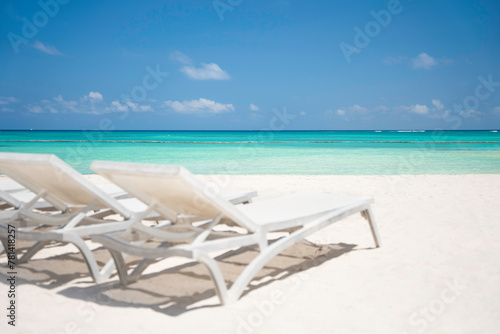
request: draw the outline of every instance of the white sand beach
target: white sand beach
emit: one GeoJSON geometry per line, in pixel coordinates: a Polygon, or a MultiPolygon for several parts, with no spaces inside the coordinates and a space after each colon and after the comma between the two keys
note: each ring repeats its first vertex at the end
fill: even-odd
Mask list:
{"type": "MultiPolygon", "coordinates": [[[[277,257],[264,268],[250,286],[250,290],[235,304],[221,307],[206,269],[200,265],[175,260],[160,262],[148,268],[142,279],[126,288],[120,286],[116,274],[103,284],[97,285],[92,282],[82,258],[73,246],[46,247],[32,261],[17,267],[17,319],[15,328],[7,325],[7,272],[5,256],[0,257],[0,308],[4,310],[0,324],[0,333],[312,333],[350,334],[355,333],[500,333],[500,176],[500,175],[327,176],[298,176],[255,175],[251,176],[206,176],[202,178],[240,188],[252,188],[259,191],[256,201],[284,194],[306,191],[375,197],[373,208],[382,240],[382,248],[375,248],[367,222],[358,215],[348,218],[321,231],[277,257]]],[[[223,272],[231,281],[255,252],[251,249],[244,253],[235,253],[220,260],[223,272]]],[[[108,256],[106,251],[98,249],[95,256],[104,259],[108,256]]],[[[98,176],[89,176],[94,183],[106,182],[98,176]]]]}

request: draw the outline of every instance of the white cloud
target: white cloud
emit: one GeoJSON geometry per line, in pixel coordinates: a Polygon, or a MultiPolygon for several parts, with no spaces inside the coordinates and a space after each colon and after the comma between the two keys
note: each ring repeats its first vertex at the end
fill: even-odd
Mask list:
{"type": "Polygon", "coordinates": [[[88,95],[88,96],[91,100],[92,101],[102,101],[103,99],[103,95],[98,92],[93,92],[91,91],[88,95]]]}
{"type": "Polygon", "coordinates": [[[80,111],[78,107],[77,109],[78,103],[75,101],[67,101],[63,99],[61,95],[59,95],[53,98],[53,100],[57,102],[58,106],[62,108],[63,111],[68,111],[76,113],[79,113],[80,111]]]}
{"type": "Polygon", "coordinates": [[[434,66],[437,65],[437,61],[431,56],[425,53],[420,53],[417,57],[412,59],[412,64],[413,68],[418,69],[429,69],[434,66]]]}
{"type": "Polygon", "coordinates": [[[149,105],[140,105],[131,101],[126,101],[126,105],[122,105],[123,108],[123,106],[128,107],[133,111],[152,111],[152,107],[149,105]]]}
{"type": "Polygon", "coordinates": [[[399,56],[397,57],[388,57],[383,60],[384,63],[388,65],[399,64],[400,64],[407,61],[407,56],[399,56]]]}
{"type": "Polygon", "coordinates": [[[125,112],[129,110],[136,112],[140,112],[153,111],[153,109],[151,105],[140,105],[131,101],[130,100],[122,103],[116,100],[111,102],[111,108],[106,108],[107,110],[125,112]]]}
{"type": "Polygon", "coordinates": [[[375,111],[388,111],[389,109],[385,106],[381,106],[383,105],[377,107],[376,106],[375,111]]]}
{"type": "Polygon", "coordinates": [[[352,105],[354,106],[349,107],[350,111],[362,113],[364,113],[368,111],[368,109],[359,105],[355,104],[357,105],[352,105]]]}
{"type": "MultiPolygon", "coordinates": [[[[75,101],[71,100],[65,100],[60,94],[50,99],[43,99],[36,103],[28,104],[23,106],[30,112],[35,113],[42,113],[46,112],[55,113],[74,113],[100,115],[107,113],[119,111],[148,112],[154,111],[154,105],[136,103],[129,100],[124,102],[121,102],[117,100],[111,102],[105,103],[102,94],[96,91],[92,91],[75,101]]],[[[18,101],[13,98],[0,99],[0,101],[18,101]]],[[[148,100],[148,101],[159,105],[159,102],[152,100],[148,100]]],[[[0,111],[7,111],[1,109],[0,107],[0,111]]]]}
{"type": "Polygon", "coordinates": [[[500,106],[496,106],[498,107],[494,108],[494,112],[498,114],[500,114],[500,106]]]}
{"type": "Polygon", "coordinates": [[[442,104],[440,100],[436,99],[434,99],[433,98],[432,103],[435,107],[435,108],[439,110],[443,110],[444,109],[444,105],[442,104]]]}
{"type": "Polygon", "coordinates": [[[307,113],[304,111],[302,111],[298,113],[302,116],[305,116],[307,113]]]}
{"type": "Polygon", "coordinates": [[[473,116],[478,116],[482,114],[483,113],[476,110],[464,110],[460,112],[460,115],[465,118],[467,118],[473,116]]]}
{"type": "Polygon", "coordinates": [[[35,41],[33,45],[33,48],[37,49],[42,52],[51,55],[64,55],[59,51],[53,46],[49,44],[43,44],[43,43],[39,41],[35,41]]]}
{"type": "Polygon", "coordinates": [[[175,51],[170,54],[170,59],[174,61],[177,61],[184,64],[192,64],[192,61],[190,57],[186,55],[179,51],[175,51]]]}
{"type": "Polygon", "coordinates": [[[428,114],[429,110],[429,108],[425,105],[421,105],[417,104],[410,107],[410,111],[417,114],[428,114]]]}
{"type": "Polygon", "coordinates": [[[30,112],[35,113],[49,112],[52,113],[74,113],[98,115],[118,111],[150,112],[154,110],[151,105],[143,105],[130,101],[122,102],[122,103],[116,100],[111,102],[111,104],[104,103],[102,102],[103,98],[99,92],[91,92],[87,95],[85,95],[77,101],[65,100],[60,94],[50,100],[46,99],[41,100],[38,104],[30,104],[25,106],[30,112]]]}
{"type": "Polygon", "coordinates": [[[27,108],[29,112],[34,113],[43,113],[44,111],[42,107],[37,105],[27,105],[26,108],[27,108]]]}
{"type": "Polygon", "coordinates": [[[230,75],[226,72],[221,69],[217,64],[213,63],[208,64],[202,63],[202,67],[196,68],[193,66],[185,66],[181,68],[181,71],[189,77],[196,80],[211,80],[209,79],[218,80],[226,80],[230,79],[230,75]]]}
{"type": "Polygon", "coordinates": [[[424,115],[430,118],[440,118],[447,117],[450,111],[445,110],[445,106],[440,100],[436,99],[432,99],[432,108],[426,105],[420,104],[415,104],[410,106],[406,106],[402,105],[394,108],[395,111],[412,113],[420,115],[424,115]]]}
{"type": "Polygon", "coordinates": [[[45,99],[41,101],[43,105],[42,108],[46,109],[47,110],[52,113],[59,113],[59,110],[55,109],[51,101],[45,99]]]}
{"type": "Polygon", "coordinates": [[[251,113],[250,116],[253,120],[256,120],[264,118],[264,116],[256,113],[251,113]]]}
{"type": "Polygon", "coordinates": [[[251,105],[249,107],[251,111],[259,111],[260,109],[257,105],[253,104],[249,104],[251,105]]]}
{"type": "Polygon", "coordinates": [[[331,110],[327,110],[324,115],[328,117],[340,116],[345,117],[343,116],[352,115],[357,115],[361,114],[361,115],[365,114],[370,111],[368,109],[357,104],[354,105],[347,108],[340,108],[335,111],[331,110]]]}
{"type": "Polygon", "coordinates": [[[130,107],[130,109],[134,111],[138,111],[139,109],[138,103],[137,105],[136,103],[129,101],[127,101],[125,102],[126,106],[130,107]]]}
{"type": "Polygon", "coordinates": [[[127,105],[124,105],[122,104],[118,101],[112,101],[112,103],[111,103],[115,110],[120,111],[127,111],[128,109],[127,105]]]}
{"type": "Polygon", "coordinates": [[[440,64],[444,65],[448,65],[454,63],[454,60],[445,56],[438,59],[429,55],[423,51],[417,56],[411,59],[407,56],[387,57],[383,59],[383,63],[387,65],[393,65],[402,64],[407,65],[415,69],[430,69],[430,68],[440,64]]]}
{"type": "Polygon", "coordinates": [[[223,104],[203,98],[199,98],[201,99],[188,101],[186,100],[181,102],[179,101],[165,101],[165,105],[172,109],[174,111],[178,113],[185,114],[216,114],[233,111],[235,110],[233,104],[223,104]]]}
{"type": "Polygon", "coordinates": [[[5,107],[3,107],[2,110],[2,112],[14,112],[14,109],[5,107]]]}
{"type": "Polygon", "coordinates": [[[9,104],[18,102],[18,100],[16,98],[12,97],[0,97],[0,105],[7,105],[9,104]]]}

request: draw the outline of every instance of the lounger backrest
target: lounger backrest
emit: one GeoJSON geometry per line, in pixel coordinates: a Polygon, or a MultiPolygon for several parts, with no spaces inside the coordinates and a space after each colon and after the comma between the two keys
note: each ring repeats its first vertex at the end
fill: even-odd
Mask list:
{"type": "Polygon", "coordinates": [[[131,212],[111,197],[98,188],[71,167],[54,155],[10,153],[0,153],[0,172],[6,175],[36,194],[44,193],[43,198],[60,210],[65,210],[72,207],[76,207],[87,206],[97,199],[99,202],[95,209],[111,208],[116,212],[127,218],[131,216],[131,212]]]}
{"type": "Polygon", "coordinates": [[[255,231],[255,224],[239,211],[228,201],[218,196],[217,191],[206,186],[187,170],[181,166],[158,165],[94,161],[90,168],[119,186],[148,205],[155,204],[154,210],[169,218],[174,214],[194,215],[209,218],[213,218],[220,213],[232,220],[237,224],[251,231],[255,231]]]}

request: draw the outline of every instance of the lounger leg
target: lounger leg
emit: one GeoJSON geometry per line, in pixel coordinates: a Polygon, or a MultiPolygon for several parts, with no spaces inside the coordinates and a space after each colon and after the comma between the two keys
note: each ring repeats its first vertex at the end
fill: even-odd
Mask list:
{"type": "Polygon", "coordinates": [[[275,256],[285,249],[294,244],[301,237],[288,236],[270,245],[255,258],[244,270],[229,289],[226,303],[230,304],[237,301],[243,293],[246,287],[261,268],[271,260],[275,256]]]}
{"type": "Polygon", "coordinates": [[[0,238],[0,254],[1,254],[5,251],[6,254],[7,252],[6,250],[8,249],[7,240],[3,238],[0,238]]]}
{"type": "Polygon", "coordinates": [[[140,261],[140,262],[134,269],[130,275],[128,275],[130,280],[134,282],[137,281],[142,274],[148,266],[156,261],[156,259],[144,259],[140,261]]]}
{"type": "Polygon", "coordinates": [[[31,247],[19,258],[18,263],[25,263],[27,262],[38,252],[46,245],[50,243],[50,241],[38,241],[31,247]]]}
{"type": "Polygon", "coordinates": [[[70,235],[65,233],[64,237],[64,241],[74,244],[78,248],[82,254],[90,272],[96,283],[100,283],[106,279],[105,275],[101,275],[98,265],[91,251],[86,244],[85,241],[78,236],[73,234],[70,235]]]}
{"type": "Polygon", "coordinates": [[[108,279],[111,276],[115,269],[115,263],[113,258],[111,258],[103,267],[100,272],[101,278],[104,280],[108,279]]]}
{"type": "Polygon", "coordinates": [[[119,277],[121,284],[125,286],[136,281],[137,280],[132,278],[128,275],[127,270],[127,266],[125,262],[124,258],[121,252],[113,250],[108,248],[108,249],[110,253],[113,258],[119,277]]]}
{"type": "Polygon", "coordinates": [[[228,299],[228,290],[224,279],[219,267],[214,259],[207,254],[202,252],[194,252],[194,257],[197,261],[204,264],[209,270],[211,277],[214,282],[217,294],[220,300],[223,305],[228,304],[229,300],[228,299]]]}
{"type": "MultiPolygon", "coordinates": [[[[245,289],[261,268],[262,268],[273,258],[284,250],[293,245],[297,242],[317,231],[356,212],[357,208],[352,208],[354,209],[344,211],[342,214],[334,213],[329,217],[319,219],[315,222],[311,223],[283,238],[273,243],[263,250],[244,270],[230,288],[228,292],[227,302],[232,303],[237,301],[243,293],[245,289]]],[[[367,215],[371,214],[368,210],[367,215]]],[[[373,222],[373,226],[375,226],[374,221],[373,222]]]]}
{"type": "Polygon", "coordinates": [[[377,248],[381,246],[381,241],[376,223],[374,217],[373,213],[370,207],[368,209],[361,212],[362,216],[366,219],[368,220],[373,238],[377,248]]]}
{"type": "MultiPolygon", "coordinates": [[[[135,281],[136,281],[148,266],[156,261],[156,259],[143,259],[136,267],[129,276],[131,276],[129,277],[135,281]]],[[[169,243],[167,242],[163,242],[156,248],[159,248],[163,247],[169,243]]]]}

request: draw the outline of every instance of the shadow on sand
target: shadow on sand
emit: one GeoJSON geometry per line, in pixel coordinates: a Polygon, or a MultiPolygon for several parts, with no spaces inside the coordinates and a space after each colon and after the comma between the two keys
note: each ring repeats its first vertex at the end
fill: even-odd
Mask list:
{"type": "MultiPolygon", "coordinates": [[[[32,261],[17,266],[18,284],[35,284],[40,287],[51,289],[61,287],[69,282],[71,286],[58,292],[67,297],[106,306],[148,308],[167,315],[176,316],[195,309],[220,306],[218,298],[211,299],[209,304],[202,302],[217,295],[207,267],[196,262],[191,262],[143,275],[138,281],[125,287],[121,285],[115,273],[107,283],[89,285],[92,281],[83,258],[75,249],[76,252],[32,261]]],[[[284,280],[299,272],[318,266],[329,260],[359,249],[353,244],[343,244],[317,245],[306,240],[303,240],[283,252],[271,260],[254,278],[243,294],[243,298],[247,294],[277,280],[284,280]]],[[[258,254],[258,247],[252,246],[224,253],[216,258],[226,281],[227,287],[231,285],[242,271],[258,254]]],[[[93,251],[99,264],[103,265],[109,258],[109,253],[102,247],[93,251]]],[[[0,275],[2,282],[7,276],[7,269],[4,264],[0,269],[0,275]]],[[[138,259],[127,262],[132,266],[138,263],[138,259]]]]}

